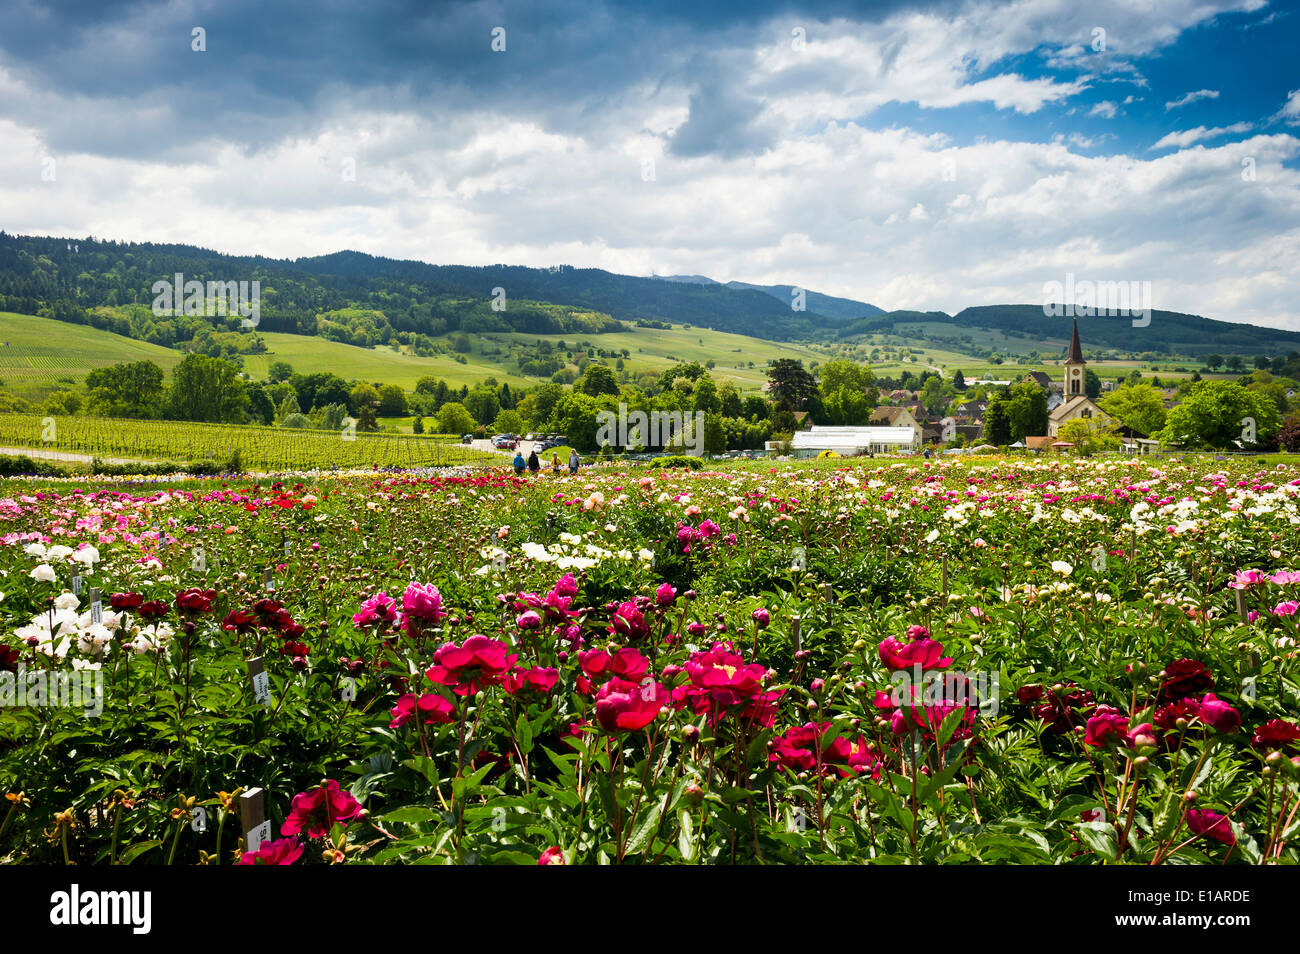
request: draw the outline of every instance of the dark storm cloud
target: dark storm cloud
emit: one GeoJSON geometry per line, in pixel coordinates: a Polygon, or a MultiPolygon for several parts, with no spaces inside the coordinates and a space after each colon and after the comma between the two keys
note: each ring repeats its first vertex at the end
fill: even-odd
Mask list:
{"type": "Polygon", "coordinates": [[[547,3],[459,2],[424,3],[388,0],[363,5],[339,0],[283,4],[237,0],[219,3],[53,2],[19,1],[0,5],[0,64],[36,96],[0,92],[0,114],[38,130],[52,150],[144,158],[192,159],[205,145],[221,140],[252,151],[317,129],[322,118],[355,108],[405,108],[436,118],[477,111],[533,120],[548,130],[598,135],[601,115],[628,106],[622,95],[632,87],[653,88],[671,75],[693,90],[690,119],[672,145],[678,155],[698,155],[716,149],[725,156],[762,149],[771,134],[752,122],[759,103],[738,91],[737,76],[713,73],[714,55],[736,41],[745,42],[777,16],[875,20],[911,3],[858,4],[835,2],[800,9],[788,2],[654,4],[568,0],[547,3]],[[491,51],[492,29],[506,28],[506,52],[491,51]],[[207,52],[191,51],[191,30],[205,29],[207,52]],[[685,63],[693,63],[700,71],[682,78],[685,63]]]}

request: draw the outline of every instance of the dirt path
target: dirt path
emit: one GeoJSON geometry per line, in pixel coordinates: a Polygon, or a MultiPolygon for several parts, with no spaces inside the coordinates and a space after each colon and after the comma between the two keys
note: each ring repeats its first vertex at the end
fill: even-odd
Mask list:
{"type": "MultiPolygon", "coordinates": [[[[25,456],[36,459],[43,459],[79,463],[91,463],[94,459],[92,455],[88,455],[68,452],[16,447],[0,447],[0,455],[25,456]]],[[[121,465],[140,463],[145,462],[135,459],[104,457],[100,461],[108,464],[121,465]]]]}

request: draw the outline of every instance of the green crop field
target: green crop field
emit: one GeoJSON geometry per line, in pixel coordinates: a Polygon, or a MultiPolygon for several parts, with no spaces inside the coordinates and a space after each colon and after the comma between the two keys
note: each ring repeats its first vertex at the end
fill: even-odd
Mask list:
{"type": "Polygon", "coordinates": [[[52,391],[64,388],[82,388],[86,374],[96,368],[127,362],[150,359],[168,371],[184,356],[175,350],[131,339],[84,325],[76,325],[45,318],[0,312],[0,378],[9,391],[30,400],[41,400],[52,391]]]}
{"type": "Polygon", "coordinates": [[[419,467],[481,462],[501,462],[497,456],[428,438],[389,435],[166,421],[52,417],[18,414],[0,414],[0,446],[72,453],[100,457],[184,462],[199,461],[224,462],[236,451],[244,468],[267,470],[290,470],[379,466],[419,467]]]}
{"type": "Polygon", "coordinates": [[[316,337],[264,332],[268,353],[244,356],[244,367],[255,380],[265,378],[271,362],[286,361],[299,373],[332,372],[346,379],[356,379],[398,385],[410,391],[421,377],[430,376],[443,379],[453,386],[472,385],[489,377],[515,385],[541,384],[540,379],[519,376],[477,354],[467,355],[468,363],[463,365],[448,356],[422,357],[401,353],[386,347],[368,349],[316,337]]]}

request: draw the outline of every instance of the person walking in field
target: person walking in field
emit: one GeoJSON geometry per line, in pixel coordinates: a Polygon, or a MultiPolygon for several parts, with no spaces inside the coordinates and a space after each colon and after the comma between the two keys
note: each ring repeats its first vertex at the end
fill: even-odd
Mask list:
{"type": "Polygon", "coordinates": [[[526,465],[525,460],[521,451],[517,451],[513,461],[513,466],[516,476],[522,475],[526,465]]]}
{"type": "Polygon", "coordinates": [[[577,450],[572,448],[569,458],[569,471],[571,475],[576,473],[580,465],[580,459],[577,450]]]}
{"type": "Polygon", "coordinates": [[[530,452],[527,461],[527,466],[530,473],[535,474],[539,472],[540,468],[540,462],[535,449],[530,452]]]}
{"type": "Polygon", "coordinates": [[[558,475],[561,470],[561,463],[557,454],[553,454],[551,465],[552,471],[553,473],[558,475]]]}

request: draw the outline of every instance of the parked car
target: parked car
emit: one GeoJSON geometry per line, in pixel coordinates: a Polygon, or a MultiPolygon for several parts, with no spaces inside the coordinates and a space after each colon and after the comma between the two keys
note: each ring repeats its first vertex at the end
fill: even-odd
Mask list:
{"type": "Polygon", "coordinates": [[[461,443],[467,445],[472,444],[474,437],[473,433],[468,433],[463,435],[461,439],[461,443]]]}

